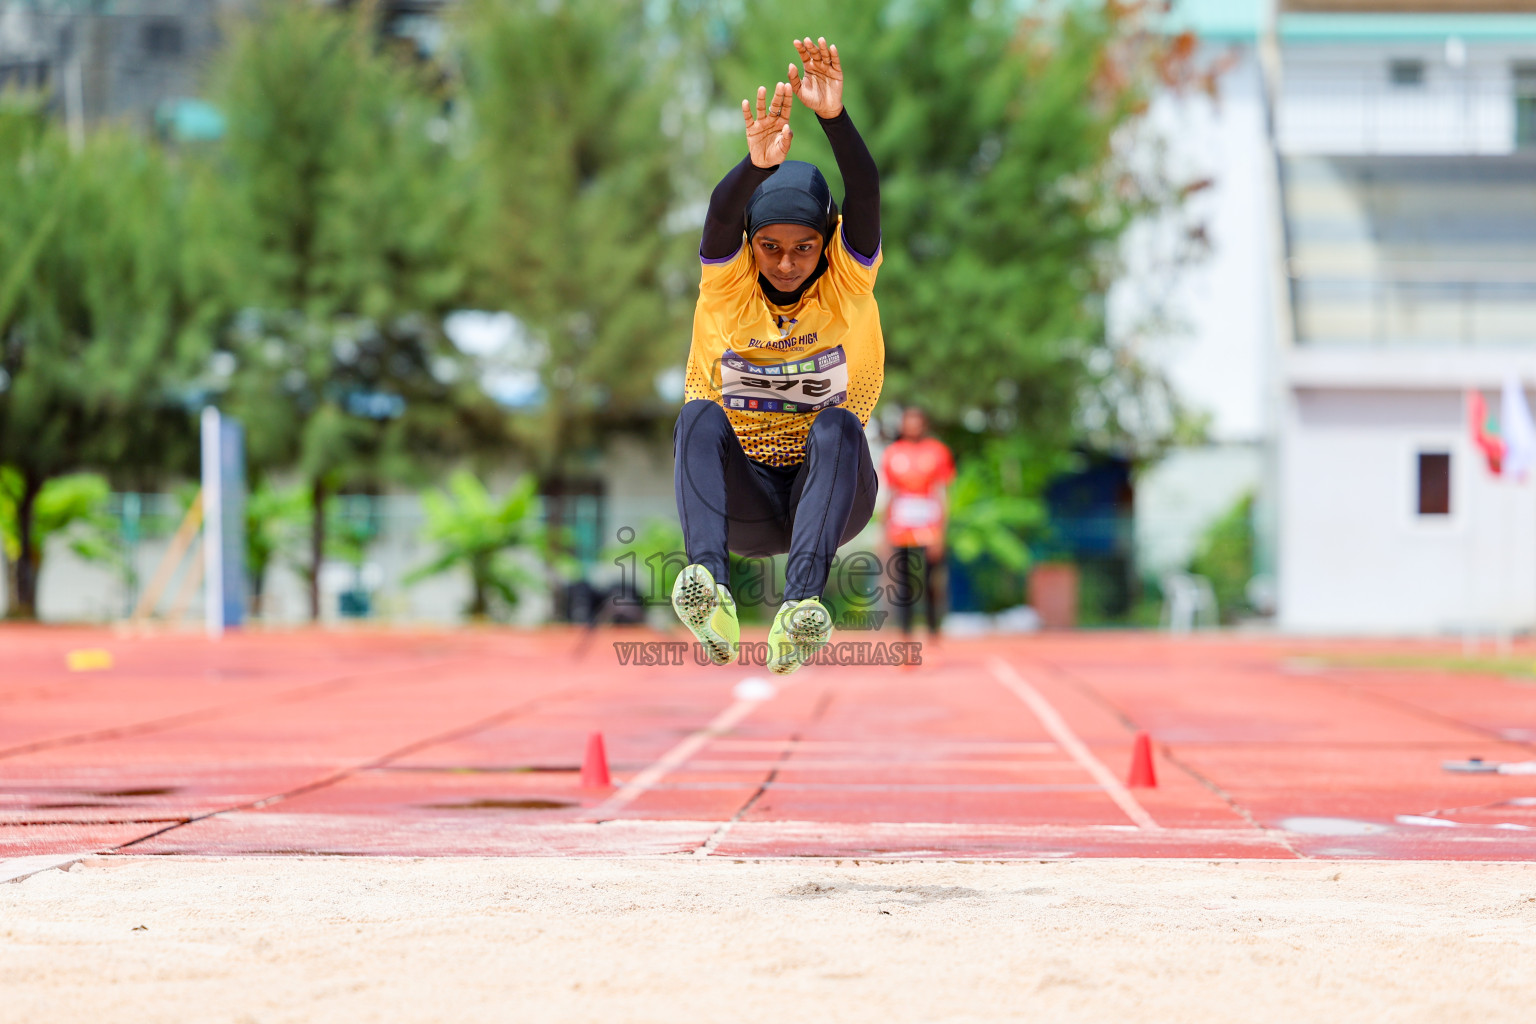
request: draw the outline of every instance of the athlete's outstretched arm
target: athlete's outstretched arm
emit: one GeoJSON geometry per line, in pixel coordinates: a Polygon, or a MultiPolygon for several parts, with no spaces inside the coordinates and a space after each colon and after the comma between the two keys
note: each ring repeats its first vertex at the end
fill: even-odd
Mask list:
{"type": "Polygon", "coordinates": [[[867,260],[872,260],[879,248],[881,232],[878,170],[872,157],[842,103],[843,73],[837,47],[828,45],[824,37],[814,41],[808,38],[794,41],[794,45],[804,65],[804,74],[791,63],[788,74],[795,96],[815,112],[828,138],[846,188],[843,209],[843,231],[852,249],[867,260]]]}
{"type": "Polygon", "coordinates": [[[786,157],[792,140],[789,117],[794,98],[787,83],[778,83],[772,101],[766,108],[766,87],[759,87],[755,120],[748,101],[741,101],[749,154],[723,178],[712,193],[706,217],[700,252],[702,259],[721,260],[733,256],[741,246],[745,208],[756,188],[773,173],[786,157]]]}

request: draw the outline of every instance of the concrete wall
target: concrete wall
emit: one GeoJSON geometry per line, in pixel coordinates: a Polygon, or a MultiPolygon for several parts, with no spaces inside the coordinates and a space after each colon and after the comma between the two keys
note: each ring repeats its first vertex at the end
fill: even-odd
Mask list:
{"type": "Polygon", "coordinates": [[[1263,449],[1258,443],[1236,443],[1177,449],[1137,476],[1134,523],[1137,570],[1144,578],[1160,578],[1165,572],[1186,570],[1200,540],[1210,526],[1246,494],[1256,492],[1261,485],[1263,470],[1263,449]]]}
{"type": "Polygon", "coordinates": [[[1536,487],[1491,478],[1468,439],[1462,391],[1445,388],[1402,390],[1302,387],[1293,392],[1286,409],[1281,466],[1280,624],[1298,632],[1393,634],[1443,633],[1468,628],[1530,628],[1536,621],[1536,487]],[[1417,452],[1446,451],[1452,455],[1451,515],[1419,516],[1416,508],[1417,452]]]}

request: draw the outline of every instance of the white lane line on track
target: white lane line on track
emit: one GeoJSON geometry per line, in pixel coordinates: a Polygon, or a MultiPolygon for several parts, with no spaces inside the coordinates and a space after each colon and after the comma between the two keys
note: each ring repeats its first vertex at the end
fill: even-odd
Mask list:
{"type": "Polygon", "coordinates": [[[727,733],[753,710],[764,702],[758,700],[736,700],[706,726],[683,739],[656,761],[641,771],[585,817],[589,820],[602,821],[613,817],[616,812],[637,799],[680,765],[687,761],[711,740],[727,733]]]}
{"type": "Polygon", "coordinates": [[[1039,692],[1002,659],[994,657],[988,662],[993,675],[1026,704],[1056,742],[1081,765],[1117,806],[1141,829],[1158,830],[1162,828],[1119,780],[1089,749],[1075,734],[1060,715],[1039,692]]]}
{"type": "Polygon", "coordinates": [[[1053,742],[983,742],[959,740],[927,740],[919,738],[896,740],[844,741],[773,739],[764,740],[724,739],[715,744],[716,751],[756,751],[774,753],[793,747],[796,751],[806,753],[848,751],[868,753],[872,756],[887,750],[897,752],[910,759],[914,752],[923,751],[954,754],[962,753],[1029,754],[1057,754],[1060,748],[1053,742]]]}
{"type": "Polygon", "coordinates": [[[781,768],[801,772],[826,772],[907,769],[918,771],[948,770],[963,771],[1031,771],[1076,770],[1081,766],[1074,761],[922,760],[908,758],[896,759],[805,760],[798,758],[788,764],[782,760],[696,760],[689,762],[684,771],[692,773],[709,772],[761,772],[781,768]]]}
{"type": "MultiPolygon", "coordinates": [[[[1099,792],[1097,783],[1063,783],[1053,786],[1017,786],[1000,783],[976,786],[914,783],[908,786],[879,783],[781,783],[777,781],[769,781],[758,787],[763,791],[786,792],[1099,792]]],[[[740,791],[741,785],[728,786],[721,783],[664,783],[656,787],[656,791],[685,792],[723,792],[740,791]]]]}

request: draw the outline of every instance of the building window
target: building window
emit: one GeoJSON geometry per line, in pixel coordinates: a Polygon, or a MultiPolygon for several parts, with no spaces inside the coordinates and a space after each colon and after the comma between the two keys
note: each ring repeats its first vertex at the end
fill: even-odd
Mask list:
{"type": "Polygon", "coordinates": [[[143,26],[142,35],[143,47],[146,54],[156,57],[171,58],[182,56],[184,47],[184,41],[182,27],[179,23],[165,19],[150,20],[143,26]]]}
{"type": "Polygon", "coordinates": [[[24,62],[0,63],[0,93],[9,88],[21,90],[46,90],[49,83],[49,65],[45,62],[24,62]]]}
{"type": "Polygon", "coordinates": [[[1424,84],[1425,72],[1425,62],[1420,59],[1394,59],[1389,62],[1388,68],[1390,84],[1395,87],[1414,88],[1420,87],[1424,84]]]}
{"type": "Polygon", "coordinates": [[[1451,469],[1451,454],[1444,452],[1419,452],[1417,458],[1417,511],[1421,516],[1450,514],[1451,469]]]}
{"type": "Polygon", "coordinates": [[[1515,144],[1517,148],[1536,148],[1536,62],[1515,62],[1511,69],[1513,98],[1515,106],[1515,144]]]}

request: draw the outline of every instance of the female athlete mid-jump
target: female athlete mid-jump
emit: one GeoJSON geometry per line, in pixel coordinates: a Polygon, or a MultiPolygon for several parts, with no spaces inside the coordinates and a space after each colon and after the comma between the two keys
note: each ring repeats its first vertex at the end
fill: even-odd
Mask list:
{"type": "Polygon", "coordinates": [[[717,665],[736,660],[740,639],[735,603],[727,588],[728,550],[754,558],[788,553],[785,597],[770,630],[767,667],[780,675],[794,671],[831,638],[832,616],[820,601],[835,550],[865,527],[874,509],[877,479],[863,431],[883,386],[884,343],[873,288],[881,259],[878,171],[842,103],[843,72],[836,47],[807,38],[794,43],[805,70],[789,65],[787,83],[778,83],[770,104],[759,87],[755,111],[743,100],[748,155],[723,178],[712,194],[701,244],[702,276],[687,370],[686,401],[675,427],[675,490],[689,561],[672,590],[673,607],[717,665]],[[818,115],[847,188],[841,216],[817,167],[786,159],[792,138],[789,120],[794,96],[818,115]]]}

